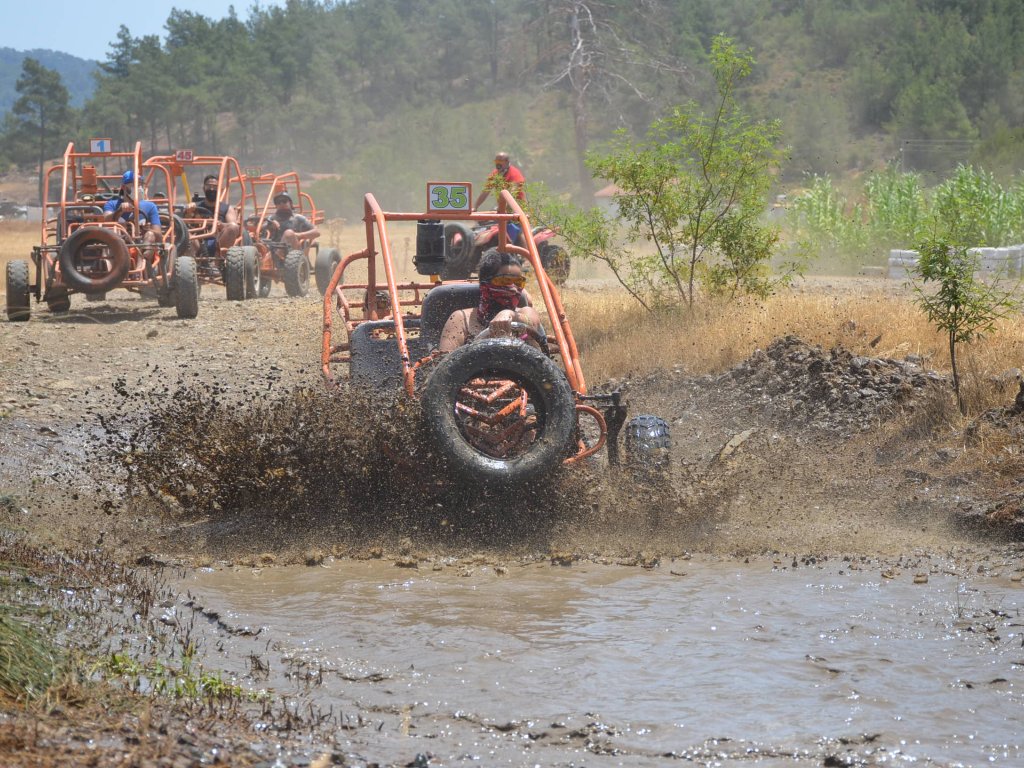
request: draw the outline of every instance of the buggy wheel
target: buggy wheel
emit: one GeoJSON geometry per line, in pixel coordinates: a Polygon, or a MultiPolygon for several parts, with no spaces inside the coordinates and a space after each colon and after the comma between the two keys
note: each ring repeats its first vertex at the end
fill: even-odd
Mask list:
{"type": "Polygon", "coordinates": [[[324,295],[331,280],[338,263],[341,261],[341,255],[337,249],[325,249],[317,253],[314,269],[316,286],[321,296],[324,295]]]}
{"type": "Polygon", "coordinates": [[[59,292],[55,292],[46,298],[46,302],[49,309],[52,313],[65,313],[69,311],[71,304],[70,296],[65,290],[59,290],[59,292]]]}
{"type": "Polygon", "coordinates": [[[270,295],[272,288],[272,278],[262,275],[259,276],[258,291],[259,298],[265,298],[270,295]]]}
{"type": "Polygon", "coordinates": [[[224,276],[227,300],[240,301],[246,297],[246,254],[241,246],[233,246],[227,250],[225,260],[225,271],[224,276]]]}
{"type": "Polygon", "coordinates": [[[494,485],[513,485],[527,482],[556,470],[571,449],[576,417],[574,397],[564,373],[541,352],[517,339],[499,338],[474,342],[455,350],[440,361],[425,386],[422,399],[423,411],[431,436],[450,468],[458,475],[494,485]]]}
{"type": "Polygon", "coordinates": [[[284,263],[284,281],[286,292],[289,296],[306,296],[309,288],[310,267],[306,254],[300,250],[292,250],[287,253],[284,263]]]}
{"type": "Polygon", "coordinates": [[[539,253],[542,265],[553,283],[560,286],[565,283],[569,276],[570,270],[570,261],[568,253],[559,245],[552,243],[544,243],[541,247],[539,253]]]}
{"type": "Polygon", "coordinates": [[[244,255],[244,283],[245,293],[244,298],[249,299],[254,298],[258,295],[263,296],[260,292],[259,284],[261,277],[259,266],[259,261],[258,252],[255,246],[247,245],[243,245],[242,248],[244,255]]]}
{"type": "Polygon", "coordinates": [[[441,277],[446,280],[463,279],[469,278],[476,265],[473,258],[475,250],[475,239],[472,228],[460,222],[449,222],[444,225],[444,264],[441,277]]]}
{"type": "Polygon", "coordinates": [[[63,282],[70,287],[86,293],[101,293],[117,287],[128,273],[130,261],[127,245],[117,232],[99,227],[83,227],[72,233],[61,246],[59,261],[63,282]]]}
{"type": "Polygon", "coordinates": [[[185,319],[191,319],[196,317],[198,313],[199,295],[199,281],[196,262],[193,257],[185,256],[177,258],[175,266],[174,279],[177,317],[185,319]]]}
{"type": "Polygon", "coordinates": [[[6,301],[6,311],[9,321],[20,322],[27,321],[31,315],[30,298],[29,265],[27,260],[20,259],[7,262],[5,273],[6,301]]]}
{"type": "Polygon", "coordinates": [[[183,256],[192,255],[192,245],[187,224],[181,216],[175,214],[172,219],[174,242],[177,254],[183,256]]]}

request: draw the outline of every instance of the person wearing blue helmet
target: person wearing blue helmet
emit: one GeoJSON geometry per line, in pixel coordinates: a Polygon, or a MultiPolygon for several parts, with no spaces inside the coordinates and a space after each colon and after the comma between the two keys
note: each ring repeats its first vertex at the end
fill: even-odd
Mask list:
{"type": "MultiPolygon", "coordinates": [[[[118,197],[107,201],[104,205],[105,218],[109,221],[118,221],[126,223],[134,219],[136,204],[134,200],[134,190],[135,174],[131,169],[122,174],[118,197]]],[[[139,200],[137,204],[139,212],[139,221],[142,227],[142,237],[143,243],[151,246],[155,245],[162,231],[162,226],[158,209],[155,203],[147,200],[139,200]]],[[[152,252],[152,248],[145,248],[145,254],[148,259],[152,252]]]]}

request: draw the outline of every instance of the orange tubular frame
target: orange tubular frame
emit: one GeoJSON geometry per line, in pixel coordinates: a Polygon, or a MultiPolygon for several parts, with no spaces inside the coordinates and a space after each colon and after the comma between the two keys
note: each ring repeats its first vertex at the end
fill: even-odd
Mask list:
{"type": "Polygon", "coordinates": [[[575,461],[594,454],[605,445],[607,430],[606,420],[600,411],[582,402],[587,393],[586,381],[582,371],[578,349],[557,289],[545,272],[527,215],[507,189],[499,193],[497,211],[430,211],[414,213],[384,212],[370,192],[364,196],[364,221],[366,232],[366,249],[346,255],[336,266],[324,295],[321,358],[321,371],[329,387],[336,384],[331,364],[348,361],[349,343],[334,343],[334,313],[341,314],[349,333],[362,322],[375,319],[370,298],[376,290],[386,290],[390,298],[395,337],[401,362],[404,388],[411,397],[415,391],[415,379],[421,361],[411,360],[405,321],[419,317],[414,313],[403,314],[400,308],[419,306],[421,294],[439,283],[434,276],[430,282],[398,285],[387,230],[388,221],[415,221],[423,219],[483,222],[499,221],[499,250],[516,253],[529,262],[539,286],[539,291],[552,326],[552,337],[577,402],[577,412],[593,417],[600,431],[600,438],[594,446],[583,447],[568,461],[575,461]],[[344,283],[344,272],[353,262],[367,260],[367,278],[365,283],[344,283]],[[352,317],[352,306],[343,291],[364,289],[364,315],[362,319],[352,317]],[[526,248],[509,243],[505,225],[514,221],[521,226],[526,243],[526,248]],[[413,301],[401,303],[399,291],[414,291],[413,301]],[[377,256],[383,266],[384,283],[377,285],[377,256]]]}

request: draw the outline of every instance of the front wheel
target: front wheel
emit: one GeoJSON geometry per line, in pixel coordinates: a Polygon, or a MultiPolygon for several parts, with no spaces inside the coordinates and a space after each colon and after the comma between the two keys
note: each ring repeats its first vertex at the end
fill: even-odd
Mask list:
{"type": "Polygon", "coordinates": [[[576,419],[575,401],[565,374],[543,353],[517,339],[500,338],[477,341],[456,349],[440,361],[424,387],[422,402],[424,415],[433,440],[448,465],[457,475],[479,482],[502,486],[525,483],[554,471],[570,452],[576,419]]]}
{"type": "Polygon", "coordinates": [[[176,259],[174,278],[177,317],[185,319],[191,319],[196,317],[198,313],[199,297],[199,280],[196,261],[193,257],[183,256],[176,259]]]}
{"type": "Polygon", "coordinates": [[[242,246],[235,246],[227,249],[225,260],[225,272],[224,276],[226,291],[226,298],[230,301],[240,301],[246,299],[246,274],[245,253],[242,246]]]}
{"type": "Polygon", "coordinates": [[[286,292],[289,296],[306,296],[308,292],[310,272],[309,264],[306,254],[300,250],[292,250],[287,253],[284,263],[284,281],[286,292]]]}
{"type": "Polygon", "coordinates": [[[9,320],[15,322],[27,321],[31,315],[30,297],[29,264],[27,260],[19,259],[8,262],[5,273],[6,283],[6,312],[9,320]]]}
{"type": "Polygon", "coordinates": [[[317,253],[314,269],[316,286],[321,296],[325,294],[331,279],[338,264],[341,260],[341,256],[338,250],[332,248],[322,250],[317,253]]]}

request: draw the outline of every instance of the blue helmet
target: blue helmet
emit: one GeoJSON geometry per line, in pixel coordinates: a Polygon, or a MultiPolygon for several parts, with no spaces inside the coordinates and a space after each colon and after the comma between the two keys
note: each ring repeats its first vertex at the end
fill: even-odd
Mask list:
{"type": "Polygon", "coordinates": [[[134,173],[132,170],[128,170],[122,175],[121,180],[122,185],[125,186],[132,184],[134,180],[134,173]]]}

